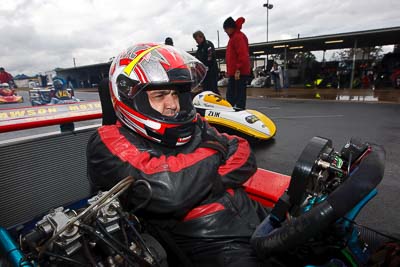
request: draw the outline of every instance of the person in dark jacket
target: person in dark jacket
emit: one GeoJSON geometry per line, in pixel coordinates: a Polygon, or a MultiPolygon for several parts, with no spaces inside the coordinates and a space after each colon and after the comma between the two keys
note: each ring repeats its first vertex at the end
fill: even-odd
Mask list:
{"type": "Polygon", "coordinates": [[[218,73],[218,67],[216,59],[215,50],[214,46],[212,42],[206,39],[204,33],[201,31],[197,31],[193,33],[193,37],[198,45],[197,46],[198,48],[196,52],[195,57],[208,67],[208,70],[205,78],[204,79],[202,84],[203,90],[207,90],[212,91],[218,94],[220,94],[217,83],[218,73]]]}
{"type": "MultiPolygon", "coordinates": [[[[179,262],[170,266],[254,266],[262,266],[249,242],[250,238],[258,224],[268,215],[260,205],[249,198],[242,186],[257,170],[256,161],[247,141],[241,138],[220,133],[197,114],[191,100],[191,90],[200,84],[207,70],[203,64],[191,55],[172,46],[152,44],[141,44],[133,46],[116,57],[110,68],[109,82],[102,83],[111,94],[113,111],[116,116],[107,121],[107,125],[102,126],[89,139],[87,150],[88,176],[95,189],[108,190],[119,181],[129,175],[139,180],[145,180],[150,184],[152,192],[151,199],[146,206],[139,211],[140,215],[159,232],[166,245],[166,249],[171,249],[174,255],[169,254],[169,261],[179,257],[179,262]]],[[[125,207],[131,209],[141,204],[148,195],[148,191],[138,188],[130,188],[124,199],[125,207]]]]}
{"type": "Polygon", "coordinates": [[[247,98],[246,90],[247,82],[251,73],[249,53],[249,46],[247,37],[241,30],[242,26],[245,20],[242,16],[235,21],[231,16],[224,21],[223,25],[224,31],[229,35],[229,40],[226,51],[226,57],[227,75],[229,79],[226,97],[231,104],[233,106],[240,109],[246,109],[246,96],[247,98]]]}

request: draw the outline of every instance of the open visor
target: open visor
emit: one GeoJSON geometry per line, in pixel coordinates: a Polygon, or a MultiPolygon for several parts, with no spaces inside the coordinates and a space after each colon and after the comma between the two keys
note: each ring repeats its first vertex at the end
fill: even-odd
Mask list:
{"type": "Polygon", "coordinates": [[[117,77],[117,83],[119,94],[121,97],[133,99],[141,90],[145,90],[159,88],[165,88],[172,85],[178,85],[180,90],[189,90],[189,91],[198,87],[206,75],[207,69],[200,61],[193,61],[184,65],[167,70],[163,69],[157,69],[157,67],[164,68],[159,64],[154,64],[154,66],[146,71],[146,77],[149,82],[142,83],[137,79],[133,79],[127,76],[123,73],[117,77]]]}
{"type": "Polygon", "coordinates": [[[144,60],[140,61],[133,69],[132,73],[129,78],[124,72],[118,76],[116,81],[120,98],[123,103],[135,110],[158,121],[174,123],[184,123],[194,118],[196,113],[191,100],[191,90],[199,86],[205,76],[207,71],[207,67],[191,55],[185,52],[179,52],[178,49],[168,46],[161,48],[166,49],[171,52],[164,55],[178,55],[180,56],[165,58],[161,52],[156,50],[150,52],[152,56],[144,60]],[[147,94],[148,90],[175,90],[179,96],[180,112],[174,117],[163,116],[150,106],[147,94]],[[137,74],[140,73],[140,79],[137,74]]]}
{"type": "Polygon", "coordinates": [[[195,109],[192,103],[191,94],[192,83],[190,82],[177,81],[169,83],[165,83],[141,84],[137,81],[132,80],[122,74],[117,79],[118,89],[121,101],[134,110],[154,120],[162,122],[177,124],[190,122],[195,117],[196,113],[195,109]],[[164,116],[160,113],[151,107],[148,95],[148,91],[152,91],[154,90],[172,90],[176,91],[179,101],[180,111],[174,116],[164,116]]]}

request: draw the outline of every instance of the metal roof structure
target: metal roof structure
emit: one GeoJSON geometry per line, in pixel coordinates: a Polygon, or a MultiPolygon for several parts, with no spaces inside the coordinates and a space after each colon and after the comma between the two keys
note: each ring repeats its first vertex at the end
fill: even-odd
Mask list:
{"type": "MultiPolygon", "coordinates": [[[[398,27],[386,28],[353,32],[333,34],[291,39],[283,40],[279,40],[268,42],[255,43],[249,44],[250,55],[275,54],[284,53],[285,48],[289,51],[318,51],[349,48],[359,47],[370,47],[387,45],[400,44],[400,26],[398,27]]],[[[57,71],[76,70],[94,67],[107,67],[111,65],[111,62],[102,63],[68,68],[61,68],[55,70],[57,71]]],[[[216,55],[218,59],[225,58],[226,47],[219,48],[216,48],[216,55]]],[[[187,51],[191,54],[195,54],[195,51],[187,51]]]]}
{"type": "MultiPolygon", "coordinates": [[[[279,40],[268,42],[255,43],[249,44],[250,55],[277,54],[284,53],[285,49],[288,51],[319,51],[337,49],[352,48],[357,47],[357,48],[381,46],[386,45],[400,44],[400,26],[398,27],[351,32],[316,36],[283,40],[279,40]]],[[[225,57],[226,47],[219,48],[216,48],[216,56],[220,59],[225,57]]],[[[194,54],[195,50],[188,53],[194,54]]]]}
{"type": "Polygon", "coordinates": [[[57,76],[64,78],[66,80],[70,80],[74,87],[75,88],[86,87],[90,87],[94,84],[98,84],[102,78],[107,76],[110,68],[111,62],[106,62],[104,63],[100,63],[96,64],[79,66],[67,68],[59,68],[55,69],[57,76]]]}
{"type": "MultiPolygon", "coordinates": [[[[354,48],[373,47],[378,46],[400,44],[400,27],[395,27],[369,30],[343,33],[316,36],[274,41],[249,44],[250,56],[255,57],[262,55],[283,54],[292,51],[322,51],[335,49],[354,48]]],[[[64,77],[70,76],[78,81],[87,81],[93,76],[103,76],[107,75],[111,62],[67,68],[62,68],[56,69],[57,75],[64,77]]],[[[216,55],[217,59],[225,59],[226,47],[216,48],[216,55]]],[[[192,56],[196,51],[188,51],[192,56]]],[[[355,75],[352,72],[352,77],[355,75]]]]}
{"type": "Polygon", "coordinates": [[[111,62],[99,63],[89,65],[85,65],[73,67],[65,68],[56,68],[55,70],[56,72],[71,71],[76,71],[83,70],[89,68],[95,68],[100,67],[100,68],[104,67],[108,67],[109,68],[112,62],[110,61],[111,62]]]}

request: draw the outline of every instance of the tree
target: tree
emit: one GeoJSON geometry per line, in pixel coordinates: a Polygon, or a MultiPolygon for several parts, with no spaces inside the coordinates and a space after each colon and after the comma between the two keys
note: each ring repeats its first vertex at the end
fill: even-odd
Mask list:
{"type": "Polygon", "coordinates": [[[294,58],[294,62],[300,65],[304,64],[307,66],[311,66],[316,60],[316,58],[314,54],[308,51],[306,52],[301,52],[295,53],[294,58]]]}
{"type": "Polygon", "coordinates": [[[333,54],[331,59],[335,61],[341,61],[352,60],[354,55],[356,55],[356,60],[369,61],[374,61],[381,60],[383,56],[383,51],[382,46],[376,46],[374,47],[355,48],[343,49],[339,51],[338,51],[333,54]]]}
{"type": "Polygon", "coordinates": [[[314,80],[316,76],[318,63],[317,64],[316,58],[314,54],[308,51],[306,52],[298,52],[294,54],[293,63],[294,63],[298,66],[300,81],[307,82],[314,80]]]}

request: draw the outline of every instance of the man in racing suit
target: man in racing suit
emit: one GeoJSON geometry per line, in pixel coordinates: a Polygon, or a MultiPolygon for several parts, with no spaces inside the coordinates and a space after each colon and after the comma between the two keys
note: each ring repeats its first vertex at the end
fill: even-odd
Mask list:
{"type": "Polygon", "coordinates": [[[64,100],[71,100],[72,98],[71,94],[68,91],[65,87],[65,82],[62,80],[58,78],[57,79],[53,79],[54,92],[53,90],[52,95],[52,96],[50,104],[54,104],[63,103],[64,100]]]}
{"type": "MultiPolygon", "coordinates": [[[[169,254],[169,262],[178,256],[180,262],[171,266],[260,266],[261,262],[257,258],[249,243],[250,238],[257,226],[266,216],[266,211],[248,197],[241,185],[257,170],[255,158],[247,142],[241,138],[219,133],[205,122],[196,112],[192,104],[190,91],[201,83],[207,70],[203,64],[187,53],[171,46],[152,44],[139,44],[131,47],[116,57],[110,68],[109,90],[111,95],[113,111],[118,119],[115,124],[104,125],[90,138],[87,149],[89,179],[96,189],[108,190],[120,180],[130,175],[137,179],[144,179],[150,184],[152,193],[150,202],[137,213],[158,230],[166,248],[172,250],[174,255],[169,254]]],[[[123,200],[125,207],[133,209],[142,203],[149,195],[149,191],[139,187],[131,188],[123,200]]]]}

